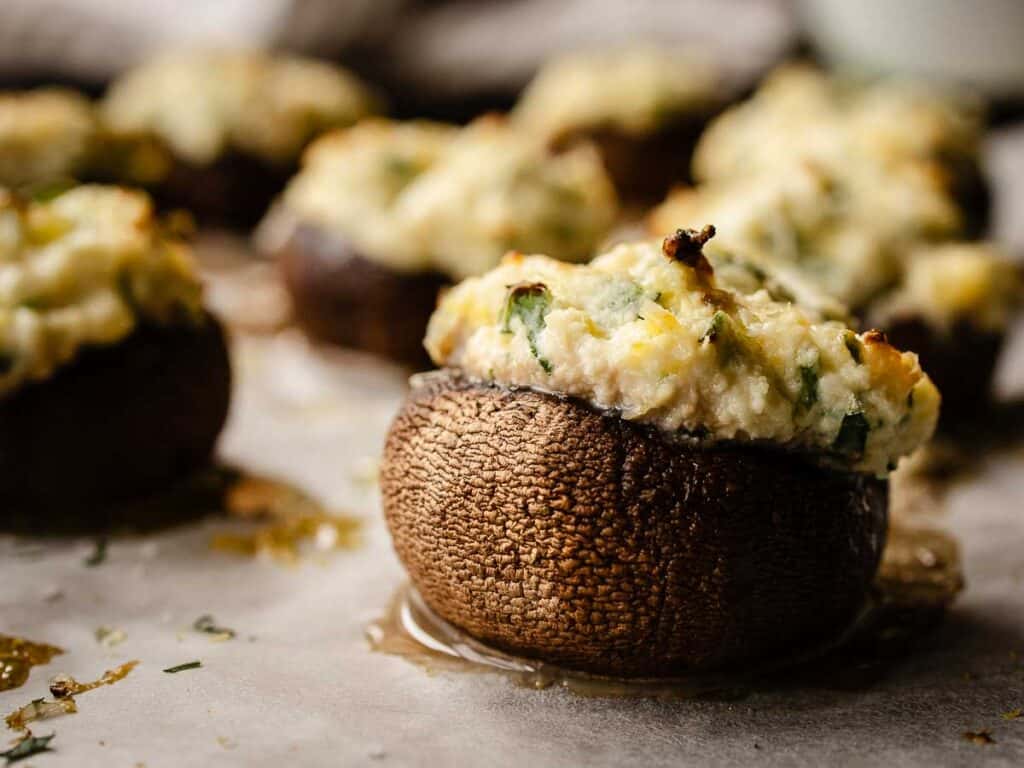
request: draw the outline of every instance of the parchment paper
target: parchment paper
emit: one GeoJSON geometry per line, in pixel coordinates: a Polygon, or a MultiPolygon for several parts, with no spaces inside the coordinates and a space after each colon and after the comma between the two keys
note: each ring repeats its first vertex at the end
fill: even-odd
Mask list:
{"type": "MultiPolygon", "coordinates": [[[[993,456],[948,494],[948,512],[935,522],[954,531],[962,543],[968,587],[940,630],[882,681],[864,690],[802,689],[757,693],[736,701],[660,701],[582,698],[560,689],[526,690],[493,675],[430,675],[404,659],[372,653],[362,635],[366,624],[381,614],[403,578],[381,521],[375,489],[365,481],[406,381],[403,371],[354,355],[319,356],[292,332],[235,336],[236,398],[220,451],[224,459],[254,472],[285,478],[329,505],[364,519],[363,542],[357,549],[310,556],[294,567],[210,550],[210,537],[226,523],[212,518],[158,533],[112,540],[105,563],[84,566],[94,544],[89,538],[47,542],[0,536],[0,631],[60,645],[68,652],[35,671],[24,688],[0,694],[0,714],[46,694],[46,679],[62,671],[88,681],[128,659],[142,662],[125,680],[78,697],[79,713],[34,725],[36,735],[56,733],[51,752],[32,757],[21,766],[187,766],[484,765],[488,766],[869,765],[1024,765],[1024,718],[1009,721],[1000,715],[1024,705],[1024,451],[993,456]],[[239,633],[226,642],[190,629],[202,613],[239,633]],[[127,639],[110,649],[93,635],[101,624],[124,631],[127,639]],[[987,729],[996,743],[982,746],[963,738],[963,732],[987,729]],[[199,659],[203,667],[168,675],[161,669],[199,659]]],[[[1024,382],[1024,346],[1017,342],[1000,377],[1005,388],[1024,382]]],[[[1011,141],[997,145],[1002,168],[1021,166],[1011,141]]],[[[1006,205],[1000,208],[1003,231],[1020,233],[1019,220],[1006,205]]],[[[217,289],[210,294],[230,303],[232,292],[217,289]]]]}

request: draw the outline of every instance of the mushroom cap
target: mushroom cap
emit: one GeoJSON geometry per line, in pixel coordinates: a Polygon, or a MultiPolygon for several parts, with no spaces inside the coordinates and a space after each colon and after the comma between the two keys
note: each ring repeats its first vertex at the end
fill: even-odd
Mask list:
{"type": "Polygon", "coordinates": [[[298,323],[310,337],[333,344],[362,350],[422,369],[430,367],[430,360],[421,342],[440,290],[448,280],[436,272],[412,273],[398,272],[363,255],[353,243],[312,224],[300,222],[276,254],[285,284],[292,298],[294,315],[298,323]]]}
{"type": "Polygon", "coordinates": [[[447,369],[421,378],[396,416],[386,443],[381,481],[384,512],[397,553],[426,604],[441,617],[476,638],[501,650],[591,673],[639,677],[671,676],[687,670],[738,667],[815,648],[839,636],[859,612],[877,568],[885,539],[888,492],[886,480],[817,467],[796,456],[759,446],[703,445],[675,440],[661,432],[594,409],[579,400],[523,389],[515,390],[472,381],[447,369]]]}
{"type": "Polygon", "coordinates": [[[200,326],[141,326],[117,345],[85,347],[73,362],[61,367],[50,379],[31,382],[0,400],[0,528],[37,531],[88,531],[121,521],[117,506],[158,491],[208,462],[228,412],[231,375],[223,328],[209,314],[200,326]]]}

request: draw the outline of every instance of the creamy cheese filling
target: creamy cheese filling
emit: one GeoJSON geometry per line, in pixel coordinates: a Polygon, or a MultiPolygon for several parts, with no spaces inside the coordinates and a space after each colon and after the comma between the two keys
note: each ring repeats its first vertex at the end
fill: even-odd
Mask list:
{"type": "Polygon", "coordinates": [[[795,269],[829,295],[851,307],[860,307],[898,279],[901,252],[879,230],[876,219],[865,221],[848,206],[850,198],[838,181],[811,165],[802,165],[783,175],[764,175],[706,184],[673,192],[649,217],[650,230],[657,234],[667,234],[679,228],[695,227],[714,220],[718,234],[708,245],[708,256],[713,262],[722,251],[737,252],[761,265],[795,269]]]}
{"type": "Polygon", "coordinates": [[[895,289],[871,307],[868,318],[871,323],[883,327],[900,318],[922,318],[933,328],[948,332],[958,323],[966,323],[978,330],[999,333],[1004,331],[1020,305],[1024,288],[1019,265],[1014,263],[994,244],[952,242],[943,244],[919,246],[909,254],[904,274],[895,289]]]}
{"type": "Polygon", "coordinates": [[[91,150],[97,131],[97,121],[91,104],[86,98],[72,91],[53,88],[22,92],[0,93],[0,185],[14,187],[76,176],[91,150]]]}
{"type": "Polygon", "coordinates": [[[648,134],[680,117],[707,109],[716,99],[720,83],[714,67],[709,62],[671,50],[648,47],[639,47],[612,51],[584,51],[565,55],[547,63],[528,86],[512,114],[512,119],[520,125],[556,139],[579,131],[609,127],[634,135],[648,134]]]}
{"type": "Polygon", "coordinates": [[[618,211],[614,190],[595,151],[587,145],[552,154],[541,139],[515,130],[499,119],[484,118],[463,129],[420,123],[370,122],[318,139],[306,154],[302,171],[291,181],[283,197],[283,209],[293,220],[314,223],[357,245],[366,257],[402,271],[438,271],[457,279],[490,270],[508,250],[543,251],[563,260],[583,260],[590,256],[613,225],[618,211]]]}
{"type": "Polygon", "coordinates": [[[584,266],[569,265],[541,256],[508,255],[491,273],[463,282],[444,295],[430,323],[425,344],[437,365],[455,367],[475,378],[504,385],[531,387],[581,398],[600,408],[613,409],[626,419],[652,424],[666,431],[714,441],[767,442],[815,456],[830,464],[882,476],[932,435],[938,414],[939,393],[919,366],[915,354],[896,351],[876,332],[857,335],[840,322],[820,322],[796,304],[774,300],[766,290],[744,295],[723,288],[691,238],[669,238],[665,247],[653,242],[621,245],[584,266]]]}
{"type": "Polygon", "coordinates": [[[710,125],[696,148],[693,167],[695,177],[701,181],[748,175],[756,171],[778,171],[791,167],[794,160],[809,160],[834,172],[859,173],[866,165],[900,169],[906,163],[918,163],[929,172],[944,176],[943,163],[953,159],[977,161],[982,127],[979,111],[962,101],[910,83],[886,82],[864,85],[830,77],[807,66],[787,66],[771,75],[752,98],[725,112],[710,125]]]}
{"type": "Polygon", "coordinates": [[[112,85],[102,105],[103,117],[113,130],[128,133],[152,133],[163,139],[180,158],[197,165],[209,165],[230,148],[279,163],[296,159],[304,145],[316,135],[333,127],[350,125],[373,110],[373,100],[363,85],[351,74],[337,66],[308,59],[255,52],[176,52],[158,57],[125,74],[112,85]]]}
{"type": "MultiPolygon", "coordinates": [[[[713,264],[735,252],[766,270],[783,273],[792,269],[814,286],[880,327],[897,316],[918,316],[941,330],[963,320],[982,330],[1003,330],[1020,302],[1022,290],[1015,267],[995,245],[950,241],[930,244],[920,231],[885,223],[882,217],[850,203],[854,197],[841,181],[811,165],[798,165],[783,175],[763,174],[709,183],[673,192],[649,217],[650,231],[662,234],[714,220],[719,233],[708,246],[708,256],[713,264]]],[[[884,201],[901,188],[899,180],[878,180],[876,199],[884,201]]],[[[797,298],[808,306],[815,299],[805,294],[797,298]]]]}
{"type": "Polygon", "coordinates": [[[153,217],[151,203],[144,194],[112,187],[80,186],[45,202],[24,202],[0,191],[0,395],[6,395],[29,381],[48,378],[86,346],[114,344],[128,336],[142,322],[160,323],[197,322],[202,318],[201,289],[194,265],[185,247],[162,236],[153,217]]]}

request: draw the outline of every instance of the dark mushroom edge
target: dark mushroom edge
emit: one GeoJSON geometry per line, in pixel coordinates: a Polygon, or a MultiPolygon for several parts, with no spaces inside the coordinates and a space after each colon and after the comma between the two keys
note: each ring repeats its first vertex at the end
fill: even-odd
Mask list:
{"type": "Polygon", "coordinates": [[[224,333],[218,321],[208,314],[200,325],[142,326],[117,345],[85,347],[74,361],[60,368],[50,379],[26,384],[0,400],[0,529],[42,532],[97,531],[122,518],[119,506],[158,491],[208,464],[229,408],[231,374],[224,333]]]}
{"type": "Polygon", "coordinates": [[[230,151],[209,165],[196,165],[178,158],[174,159],[166,176],[157,182],[145,185],[160,209],[165,211],[183,209],[190,212],[201,227],[216,227],[245,231],[254,227],[266,212],[274,198],[283,190],[288,179],[298,168],[297,163],[275,164],[252,155],[234,151],[230,151]]]}
{"type": "Polygon", "coordinates": [[[692,155],[702,131],[714,114],[714,110],[682,114],[651,133],[630,133],[612,125],[578,130],[556,141],[553,148],[560,150],[582,141],[589,141],[595,145],[621,199],[627,204],[650,205],[663,198],[673,186],[691,182],[690,166],[692,155]]]}
{"type": "Polygon", "coordinates": [[[436,272],[404,273],[393,270],[362,254],[351,242],[312,224],[299,223],[276,254],[284,282],[293,302],[293,313],[298,324],[311,338],[340,346],[366,351],[418,369],[430,368],[431,364],[422,344],[428,321],[435,308],[438,292],[450,280],[436,272]]]}
{"type": "Polygon", "coordinates": [[[885,332],[891,344],[898,348],[912,351],[918,354],[921,366],[925,369],[942,395],[942,407],[938,428],[944,432],[974,419],[991,407],[993,399],[992,392],[994,374],[1005,339],[1005,333],[980,329],[965,320],[958,321],[949,329],[942,329],[917,316],[907,316],[894,319],[887,323],[885,332]]]}
{"type": "Polygon", "coordinates": [[[473,382],[450,370],[422,376],[397,415],[386,441],[381,479],[384,512],[397,553],[426,604],[442,618],[476,638],[503,651],[591,673],[627,677],[665,677],[691,670],[736,668],[817,648],[840,635],[860,610],[878,566],[886,535],[888,483],[878,478],[822,468],[796,456],[760,447],[688,444],[570,398],[473,382]]]}

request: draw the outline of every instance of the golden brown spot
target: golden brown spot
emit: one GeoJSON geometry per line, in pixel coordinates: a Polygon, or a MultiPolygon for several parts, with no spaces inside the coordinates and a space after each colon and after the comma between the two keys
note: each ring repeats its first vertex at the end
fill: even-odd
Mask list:
{"type": "Polygon", "coordinates": [[[702,251],[703,245],[713,237],[716,231],[714,225],[706,225],[699,231],[691,229],[677,229],[675,233],[665,238],[662,245],[662,250],[665,256],[672,260],[686,265],[692,268],[704,292],[702,299],[705,304],[728,311],[735,308],[734,298],[729,292],[716,288],[713,283],[714,271],[702,251]]]}
{"type": "Polygon", "coordinates": [[[678,229],[671,235],[665,238],[662,245],[662,250],[665,256],[674,261],[682,263],[694,269],[700,274],[711,275],[713,270],[702,251],[703,245],[713,237],[716,231],[714,225],[706,225],[699,231],[692,229],[678,229]]]}
{"type": "Polygon", "coordinates": [[[888,344],[888,340],[886,335],[883,331],[876,329],[867,330],[863,335],[863,340],[865,344],[888,344]]]}
{"type": "Polygon", "coordinates": [[[964,739],[978,745],[989,745],[997,743],[993,737],[992,738],[991,732],[985,729],[977,731],[965,731],[962,735],[964,739]]]}

